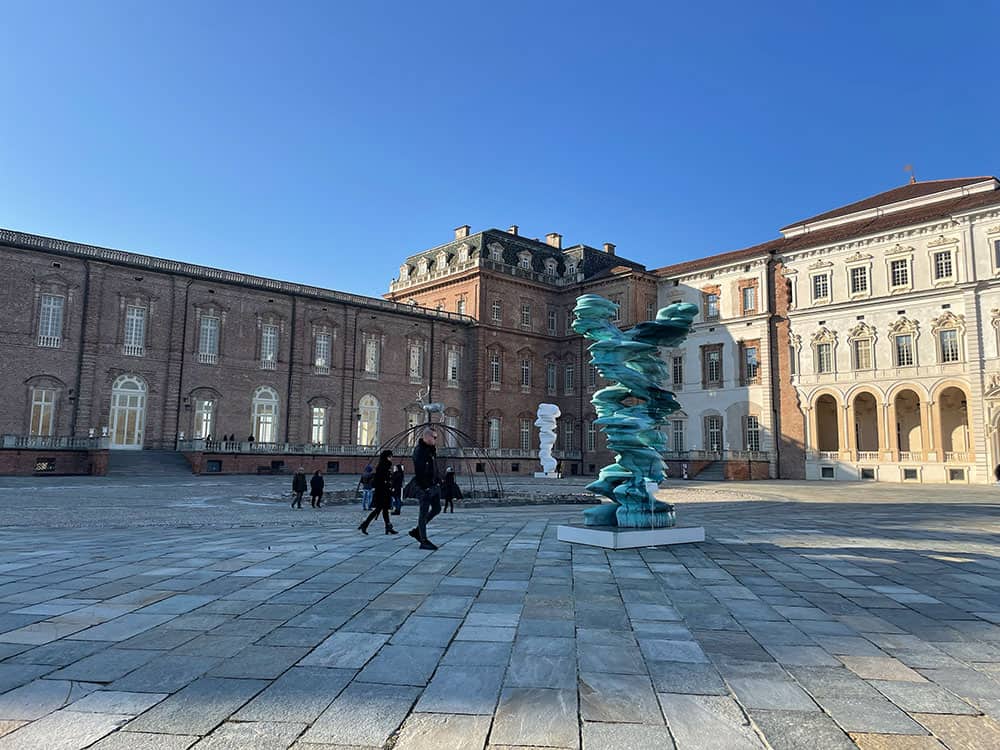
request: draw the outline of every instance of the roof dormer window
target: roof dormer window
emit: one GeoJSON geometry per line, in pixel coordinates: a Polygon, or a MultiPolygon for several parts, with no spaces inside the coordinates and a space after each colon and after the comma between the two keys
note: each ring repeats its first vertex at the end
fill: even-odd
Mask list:
{"type": "Polygon", "coordinates": [[[442,271],[446,270],[448,265],[446,253],[441,252],[436,255],[435,260],[435,270],[442,271]]]}
{"type": "Polygon", "coordinates": [[[518,267],[525,270],[531,270],[531,254],[528,252],[523,252],[518,254],[518,267]]]}
{"type": "Polygon", "coordinates": [[[426,275],[428,272],[428,261],[425,257],[419,261],[418,266],[418,275],[426,275]]]}
{"type": "Polygon", "coordinates": [[[557,263],[555,259],[547,259],[545,262],[545,273],[550,276],[557,276],[557,263]]]}

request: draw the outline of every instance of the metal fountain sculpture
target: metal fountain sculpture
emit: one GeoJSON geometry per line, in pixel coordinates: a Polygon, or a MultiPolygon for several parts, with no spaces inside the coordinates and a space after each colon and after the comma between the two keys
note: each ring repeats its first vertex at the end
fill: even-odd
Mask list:
{"type": "Polygon", "coordinates": [[[592,399],[598,418],[595,422],[606,435],[608,448],[616,453],[616,462],[601,469],[597,479],[586,488],[612,500],[584,511],[585,525],[644,529],[672,527],[676,521],[673,505],[656,499],[652,493],[665,476],[662,454],[667,442],[659,428],[680,406],[672,393],[661,386],[669,372],[659,356],[659,346],[675,347],[686,338],[698,309],[692,304],[676,303],[659,310],[654,320],[641,323],[624,332],[614,324],[618,305],[600,296],[589,294],[577,297],[573,330],[594,341],[589,347],[591,363],[611,385],[597,391],[592,399]]]}

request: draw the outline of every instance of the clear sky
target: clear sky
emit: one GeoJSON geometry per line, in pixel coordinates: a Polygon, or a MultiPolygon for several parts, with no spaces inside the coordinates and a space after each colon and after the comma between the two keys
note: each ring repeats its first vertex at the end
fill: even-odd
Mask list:
{"type": "Polygon", "coordinates": [[[997,2],[563,2],[559,1],[421,2],[186,2],[5,0],[0,41],[0,226],[371,295],[383,294],[404,256],[450,240],[459,224],[479,229],[517,224],[528,237],[560,232],[566,244],[616,242],[620,254],[651,267],[748,246],[774,237],[782,225],[905,183],[904,164],[913,163],[919,180],[998,173],[1000,3],[997,2]]]}

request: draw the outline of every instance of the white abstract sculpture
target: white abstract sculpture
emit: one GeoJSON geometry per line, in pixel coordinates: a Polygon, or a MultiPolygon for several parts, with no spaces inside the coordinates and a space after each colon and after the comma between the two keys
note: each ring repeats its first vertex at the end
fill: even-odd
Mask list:
{"type": "Polygon", "coordinates": [[[561,414],[559,407],[553,404],[543,403],[538,405],[537,418],[534,425],[540,429],[539,440],[539,458],[544,472],[536,473],[536,476],[558,476],[555,472],[557,462],[552,455],[551,451],[556,439],[556,420],[561,414]]]}

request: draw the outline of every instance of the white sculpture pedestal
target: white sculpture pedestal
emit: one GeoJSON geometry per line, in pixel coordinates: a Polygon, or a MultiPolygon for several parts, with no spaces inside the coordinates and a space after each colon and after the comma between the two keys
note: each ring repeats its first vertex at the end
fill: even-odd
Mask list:
{"type": "Polygon", "coordinates": [[[561,473],[553,471],[554,472],[546,472],[535,472],[533,476],[536,478],[544,478],[559,479],[563,476],[561,473]]]}
{"type": "Polygon", "coordinates": [[[581,544],[615,550],[642,547],[662,546],[701,542],[705,540],[705,528],[700,526],[679,526],[651,529],[639,529],[608,526],[562,525],[557,527],[557,537],[559,541],[581,544]]]}

